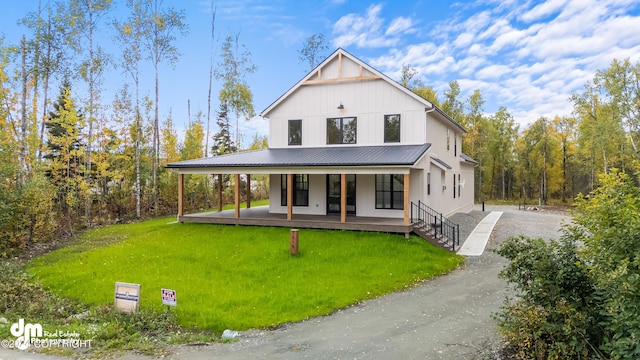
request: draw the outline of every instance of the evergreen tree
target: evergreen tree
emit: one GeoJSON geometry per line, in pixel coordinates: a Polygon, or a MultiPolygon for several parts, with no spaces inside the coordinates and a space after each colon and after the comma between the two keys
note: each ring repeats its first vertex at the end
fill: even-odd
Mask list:
{"type": "Polygon", "coordinates": [[[66,217],[66,223],[69,233],[73,232],[74,219],[77,220],[76,216],[81,214],[79,206],[82,199],[86,199],[89,195],[90,190],[85,178],[84,157],[85,145],[82,141],[81,134],[81,129],[84,125],[83,115],[77,109],[72,97],[69,82],[64,81],[58,99],[54,105],[54,110],[49,114],[49,119],[45,124],[47,131],[47,152],[44,158],[49,161],[47,175],[52,183],[56,188],[58,210],[66,217]],[[79,211],[74,215],[73,210],[79,211]]]}
{"type": "Polygon", "coordinates": [[[214,155],[219,155],[237,152],[237,148],[231,137],[230,125],[228,115],[228,107],[226,103],[222,102],[217,113],[216,123],[220,130],[212,136],[214,142],[211,150],[214,155]]]}

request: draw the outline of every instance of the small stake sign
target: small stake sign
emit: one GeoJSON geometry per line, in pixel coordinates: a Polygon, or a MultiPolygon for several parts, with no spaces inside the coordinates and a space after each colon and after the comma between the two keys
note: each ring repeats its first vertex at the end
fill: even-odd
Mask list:
{"type": "Polygon", "coordinates": [[[162,298],[162,304],[164,305],[173,306],[177,306],[176,290],[166,289],[162,288],[161,290],[162,298]]]}
{"type": "Polygon", "coordinates": [[[131,313],[136,311],[138,307],[140,294],[140,284],[136,284],[120,282],[115,282],[115,288],[114,303],[117,309],[118,309],[122,312],[131,313]]]}

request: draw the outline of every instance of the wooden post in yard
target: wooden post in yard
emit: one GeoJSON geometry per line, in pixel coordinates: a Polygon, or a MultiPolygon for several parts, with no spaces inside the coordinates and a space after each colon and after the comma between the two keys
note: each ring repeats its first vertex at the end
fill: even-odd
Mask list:
{"type": "Polygon", "coordinates": [[[291,229],[290,232],[290,255],[298,255],[299,253],[299,230],[297,229],[291,229]]]}
{"type": "Polygon", "coordinates": [[[240,176],[239,174],[235,174],[234,183],[235,191],[235,217],[236,219],[240,218],[240,176]]]}
{"type": "Polygon", "coordinates": [[[184,174],[179,174],[178,181],[178,218],[183,216],[183,201],[184,181],[184,174]]]}

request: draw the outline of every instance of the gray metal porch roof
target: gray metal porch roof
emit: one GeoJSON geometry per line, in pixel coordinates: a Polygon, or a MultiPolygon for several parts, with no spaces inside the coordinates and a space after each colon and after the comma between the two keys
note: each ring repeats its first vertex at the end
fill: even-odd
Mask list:
{"type": "Polygon", "coordinates": [[[412,166],[424,155],[431,145],[427,143],[414,145],[359,146],[331,146],[316,148],[305,148],[295,147],[258,150],[170,163],[165,167],[173,169],[262,167],[342,166],[412,166]]]}

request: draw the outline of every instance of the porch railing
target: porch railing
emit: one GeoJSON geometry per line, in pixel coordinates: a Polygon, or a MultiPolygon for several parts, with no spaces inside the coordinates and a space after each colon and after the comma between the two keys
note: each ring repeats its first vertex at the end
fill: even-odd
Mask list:
{"type": "Polygon", "coordinates": [[[441,244],[446,247],[450,247],[454,252],[459,244],[460,230],[459,225],[446,218],[443,215],[420,201],[417,204],[411,201],[411,220],[415,228],[418,228],[435,239],[441,244]]]}

